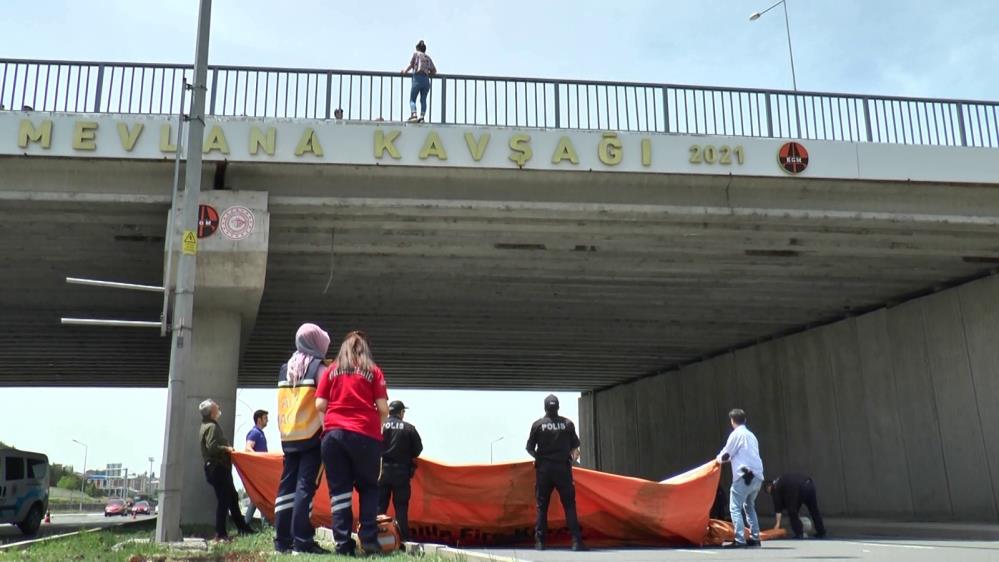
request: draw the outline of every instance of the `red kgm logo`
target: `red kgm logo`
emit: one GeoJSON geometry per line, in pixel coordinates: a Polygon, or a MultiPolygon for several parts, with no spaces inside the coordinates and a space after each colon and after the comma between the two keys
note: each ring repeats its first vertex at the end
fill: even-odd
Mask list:
{"type": "Polygon", "coordinates": [[[809,161],[809,157],[808,152],[802,144],[795,142],[788,142],[781,146],[778,153],[778,162],[782,169],[791,174],[798,174],[806,169],[809,161]]]}

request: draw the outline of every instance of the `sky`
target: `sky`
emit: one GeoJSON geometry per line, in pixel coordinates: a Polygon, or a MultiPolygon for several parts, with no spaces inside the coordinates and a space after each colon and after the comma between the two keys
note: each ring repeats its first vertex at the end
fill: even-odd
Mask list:
{"type": "MultiPolygon", "coordinates": [[[[441,73],[588,79],[783,89],[792,87],[784,19],[780,6],[752,23],[748,16],[769,6],[771,1],[741,0],[496,1],[303,1],[215,0],[209,62],[221,64],[396,71],[407,65],[415,41],[423,38],[441,73]]],[[[798,88],[805,91],[995,100],[999,94],[999,32],[999,2],[988,0],[786,0],[798,88]]],[[[0,29],[0,56],[9,58],[187,63],[193,62],[198,0],[4,1],[0,29]]],[[[71,439],[89,442],[88,467],[122,461],[132,470],[147,471],[149,455],[160,461],[165,397],[164,389],[0,389],[0,440],[25,448],[46,451],[55,463],[83,464],[83,449],[71,439]]],[[[391,390],[413,408],[407,419],[420,427],[430,457],[454,463],[488,462],[490,441],[503,437],[494,447],[495,461],[527,459],[523,449],[530,423],[542,414],[542,393],[391,390]]],[[[236,422],[238,438],[250,427],[252,409],[276,410],[272,390],[240,390],[236,422]]],[[[564,414],[576,419],[576,393],[561,393],[564,414]]],[[[271,444],[278,444],[275,426],[266,431],[271,444]]]]}

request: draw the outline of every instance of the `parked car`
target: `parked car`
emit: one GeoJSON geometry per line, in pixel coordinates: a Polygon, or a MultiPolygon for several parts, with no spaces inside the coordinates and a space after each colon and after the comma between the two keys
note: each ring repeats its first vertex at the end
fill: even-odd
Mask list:
{"type": "Polygon", "coordinates": [[[133,507],[131,512],[135,515],[151,515],[151,507],[148,501],[138,501],[133,507]]]}
{"type": "Polygon", "coordinates": [[[105,517],[116,516],[127,516],[129,513],[129,509],[124,500],[118,499],[112,499],[107,504],[104,511],[105,517]]]}
{"type": "Polygon", "coordinates": [[[16,524],[24,535],[31,536],[37,533],[44,514],[48,511],[49,493],[49,461],[45,454],[3,448],[0,452],[0,524],[9,523],[16,524]]]}

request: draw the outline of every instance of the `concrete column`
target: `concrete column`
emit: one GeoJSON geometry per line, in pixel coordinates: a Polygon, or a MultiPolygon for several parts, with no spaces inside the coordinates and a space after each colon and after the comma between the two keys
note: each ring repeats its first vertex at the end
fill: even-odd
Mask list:
{"type": "Polygon", "coordinates": [[[222,409],[221,425],[229,442],[240,449],[244,435],[234,435],[234,425],[239,366],[242,353],[255,321],[265,281],[269,236],[269,218],[266,193],[258,192],[211,191],[202,193],[201,204],[210,206],[222,223],[212,233],[198,241],[193,332],[193,370],[185,375],[184,390],[183,424],[175,424],[183,434],[179,451],[168,451],[171,461],[160,469],[182,472],[181,525],[210,524],[214,523],[215,501],[213,490],[205,480],[199,440],[200,416],[198,405],[207,398],[215,400],[222,409]]]}
{"type": "Polygon", "coordinates": [[[196,305],[194,323],[196,327],[193,353],[194,369],[185,383],[186,396],[185,411],[191,438],[183,441],[184,483],[182,493],[181,524],[210,524],[214,523],[215,501],[213,489],[205,480],[199,440],[200,418],[198,406],[204,399],[211,398],[219,404],[222,411],[220,422],[230,443],[242,443],[233,433],[236,405],[236,395],[241,342],[242,316],[236,311],[196,305]]]}

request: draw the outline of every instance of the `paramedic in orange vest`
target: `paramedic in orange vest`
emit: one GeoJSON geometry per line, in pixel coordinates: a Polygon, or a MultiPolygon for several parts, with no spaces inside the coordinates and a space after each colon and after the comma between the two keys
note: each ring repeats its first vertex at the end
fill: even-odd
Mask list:
{"type": "Polygon", "coordinates": [[[320,476],[322,417],[315,404],[317,381],[326,367],[324,359],[330,344],[330,336],[316,324],[306,323],[297,330],[295,343],[297,350],[281,368],[278,380],[278,422],[284,455],[283,469],[274,506],[275,548],[278,553],[329,553],[314,541],[315,532],[310,520],[312,502],[320,476]]]}

